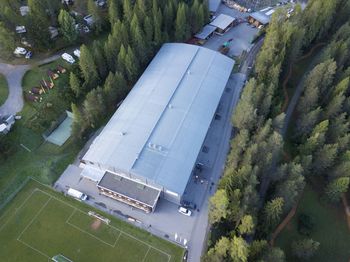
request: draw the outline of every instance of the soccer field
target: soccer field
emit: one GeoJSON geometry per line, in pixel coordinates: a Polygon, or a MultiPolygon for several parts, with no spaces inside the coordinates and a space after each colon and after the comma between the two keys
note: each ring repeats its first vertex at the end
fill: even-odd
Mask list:
{"type": "Polygon", "coordinates": [[[81,261],[102,261],[169,262],[182,260],[183,249],[171,243],[156,237],[145,231],[139,229],[70,198],[64,196],[30,179],[27,184],[1,212],[0,223],[0,261],[37,262],[49,262],[53,256],[61,254],[74,262],[81,261]],[[93,217],[88,215],[88,211],[94,211],[112,220],[108,225],[93,217]]]}

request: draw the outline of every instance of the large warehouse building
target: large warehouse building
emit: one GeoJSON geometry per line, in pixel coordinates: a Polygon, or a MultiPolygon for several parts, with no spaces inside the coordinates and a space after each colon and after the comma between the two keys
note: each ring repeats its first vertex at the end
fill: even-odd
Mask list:
{"type": "Polygon", "coordinates": [[[81,165],[84,169],[81,175],[96,182],[100,193],[148,212],[153,211],[160,196],[179,205],[195,166],[205,138],[234,65],[233,60],[215,51],[193,45],[183,44],[164,44],[131,91],[127,97],[100,134],[93,142],[81,161],[81,165]]]}

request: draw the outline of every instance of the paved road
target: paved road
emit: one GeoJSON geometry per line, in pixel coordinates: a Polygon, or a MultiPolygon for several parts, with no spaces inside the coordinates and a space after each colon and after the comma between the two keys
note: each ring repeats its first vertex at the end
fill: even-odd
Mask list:
{"type": "Polygon", "coordinates": [[[193,262],[199,262],[207,241],[207,236],[209,228],[208,221],[208,203],[210,196],[212,196],[216,190],[216,183],[218,181],[224,170],[227,154],[229,153],[231,136],[232,136],[232,131],[231,116],[238,102],[246,79],[250,72],[256,57],[263,43],[264,38],[261,38],[250,50],[245,60],[241,65],[240,69],[240,73],[232,75],[228,84],[234,91],[230,107],[225,116],[226,122],[222,136],[219,152],[213,166],[211,181],[215,183],[213,190],[207,189],[204,201],[201,206],[201,210],[191,234],[191,239],[189,243],[189,248],[188,261],[193,262]]]}
{"type": "Polygon", "coordinates": [[[232,132],[231,115],[239,100],[241,91],[243,87],[246,78],[246,74],[238,73],[231,76],[229,82],[227,86],[234,90],[230,105],[224,117],[222,118],[226,119],[226,123],[224,129],[221,134],[222,138],[220,145],[220,149],[216,157],[216,159],[212,169],[212,175],[211,180],[215,185],[210,191],[210,187],[206,189],[206,194],[204,198],[204,201],[200,207],[201,211],[198,216],[194,227],[192,231],[188,249],[189,248],[188,261],[196,262],[200,261],[201,256],[206,244],[206,238],[208,231],[208,202],[210,197],[215,193],[217,181],[218,181],[224,170],[226,158],[230,148],[231,132],[232,132]]]}
{"type": "Polygon", "coordinates": [[[23,98],[22,83],[22,79],[25,73],[34,66],[38,66],[44,64],[54,61],[58,59],[62,53],[67,52],[72,52],[77,47],[72,47],[66,50],[61,51],[47,58],[41,60],[32,64],[22,65],[15,65],[4,63],[0,59],[0,73],[3,74],[7,81],[8,86],[9,90],[9,95],[7,99],[4,104],[0,106],[0,116],[10,115],[11,114],[15,114],[21,111],[24,103],[23,98]]]}
{"type": "Polygon", "coordinates": [[[0,73],[4,75],[7,81],[9,90],[9,95],[7,99],[4,104],[0,108],[0,116],[12,114],[15,114],[23,109],[23,102],[22,85],[21,81],[25,73],[30,67],[29,65],[12,65],[8,64],[0,63],[0,73]]]}

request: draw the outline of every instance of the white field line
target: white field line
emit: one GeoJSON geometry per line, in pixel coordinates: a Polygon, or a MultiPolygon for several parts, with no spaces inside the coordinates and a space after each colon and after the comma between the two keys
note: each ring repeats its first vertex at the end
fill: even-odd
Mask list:
{"type": "Polygon", "coordinates": [[[17,240],[19,240],[24,232],[28,229],[39,215],[44,209],[50,201],[52,198],[51,196],[39,210],[35,215],[31,221],[27,225],[17,238],[17,240]]]}
{"type": "Polygon", "coordinates": [[[143,262],[144,262],[151,248],[152,247],[148,247],[148,249],[142,261],[143,262]]]}
{"type": "MultiPolygon", "coordinates": [[[[2,230],[6,225],[9,221],[11,221],[14,216],[20,211],[25,204],[32,196],[35,192],[39,192],[38,191],[37,189],[34,189],[21,204],[19,207],[17,207],[15,211],[6,222],[4,222],[0,228],[0,231],[2,231],[2,230]]],[[[7,215],[11,210],[8,210],[0,219],[1,219],[7,215]]]]}
{"type": "MultiPolygon", "coordinates": [[[[168,260],[169,262],[172,256],[164,251],[161,250],[156,247],[153,246],[142,240],[137,238],[130,234],[126,232],[111,225],[107,225],[110,227],[133,239],[140,242],[149,247],[165,255],[169,258],[168,260]]],[[[44,191],[38,188],[37,189],[37,190],[42,192],[43,193],[60,202],[64,203],[64,204],[73,208],[82,213],[86,214],[87,213],[66,202],[44,191]]]]}
{"type": "Polygon", "coordinates": [[[120,230],[116,230],[120,233],[119,234],[116,238],[114,242],[114,244],[111,244],[90,233],[76,225],[70,222],[70,220],[76,212],[76,211],[80,212],[84,215],[88,216],[87,214],[76,208],[75,207],[72,213],[67,219],[65,222],[69,225],[84,233],[85,233],[98,240],[103,243],[108,245],[114,248],[121,234],[120,230]]]}
{"type": "Polygon", "coordinates": [[[80,231],[91,236],[92,237],[107,245],[114,248],[114,245],[111,244],[106,242],[106,241],[103,240],[84,230],[73,224],[69,222],[66,222],[67,224],[80,231]]]}
{"type": "Polygon", "coordinates": [[[17,239],[17,241],[21,242],[21,243],[35,251],[42,255],[46,257],[51,261],[51,257],[39,250],[33,247],[27,243],[20,239],[17,239]]]}

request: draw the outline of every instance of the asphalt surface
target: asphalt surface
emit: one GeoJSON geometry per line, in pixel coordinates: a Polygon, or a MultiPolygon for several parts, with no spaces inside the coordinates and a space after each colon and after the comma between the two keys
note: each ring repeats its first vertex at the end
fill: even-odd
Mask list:
{"type": "Polygon", "coordinates": [[[8,86],[9,90],[9,94],[7,99],[4,104],[0,108],[0,116],[4,116],[12,114],[16,114],[18,112],[22,110],[23,106],[22,84],[21,82],[23,77],[25,73],[30,67],[29,65],[13,65],[2,63],[0,63],[0,73],[3,74],[7,81],[8,86]]]}
{"type": "Polygon", "coordinates": [[[9,90],[9,94],[7,99],[4,104],[0,106],[0,116],[13,115],[21,111],[24,105],[22,85],[22,79],[26,72],[35,66],[38,66],[57,60],[63,52],[71,52],[77,47],[73,47],[63,51],[61,51],[47,58],[41,60],[32,64],[14,65],[6,63],[0,60],[0,73],[3,74],[7,81],[8,86],[9,90]]]}

